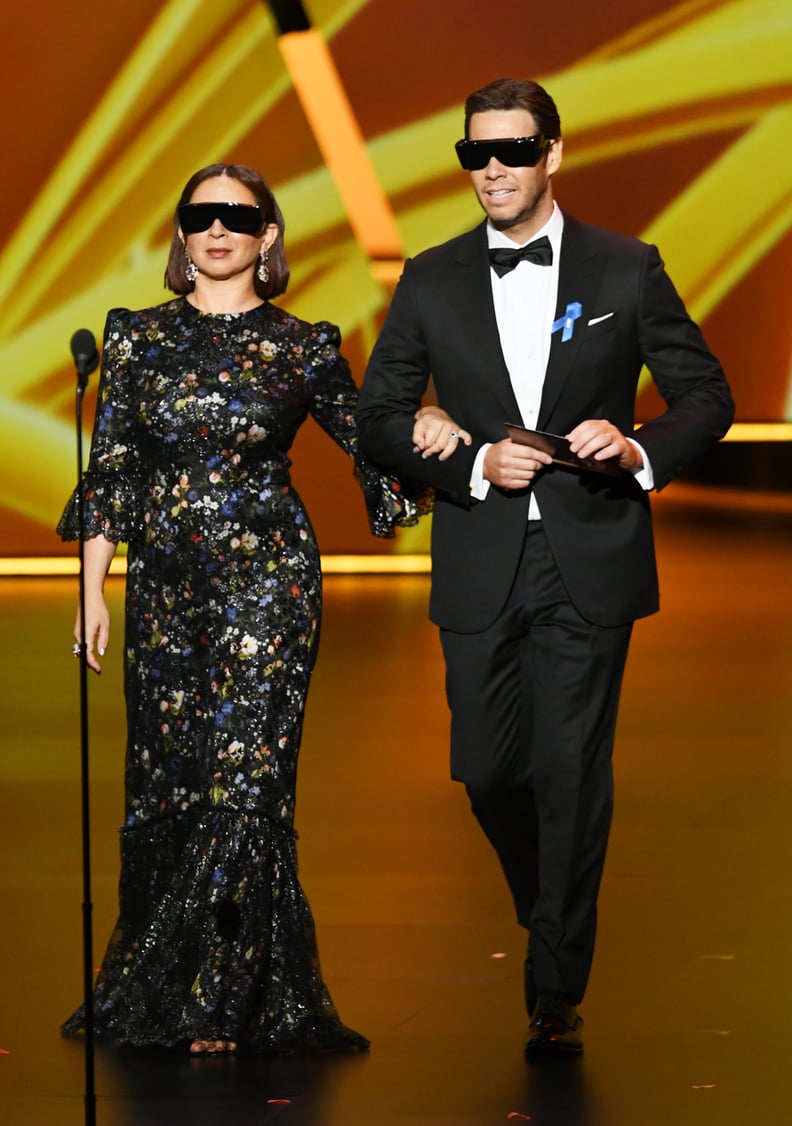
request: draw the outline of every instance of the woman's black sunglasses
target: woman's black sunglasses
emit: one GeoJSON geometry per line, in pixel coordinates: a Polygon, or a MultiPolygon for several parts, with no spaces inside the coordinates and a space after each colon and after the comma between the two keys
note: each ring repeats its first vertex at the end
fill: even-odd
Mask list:
{"type": "Polygon", "coordinates": [[[183,234],[188,235],[208,230],[217,218],[228,231],[241,234],[258,235],[262,229],[264,222],[260,205],[246,205],[230,202],[207,202],[183,205],[178,208],[179,221],[183,234]]]}

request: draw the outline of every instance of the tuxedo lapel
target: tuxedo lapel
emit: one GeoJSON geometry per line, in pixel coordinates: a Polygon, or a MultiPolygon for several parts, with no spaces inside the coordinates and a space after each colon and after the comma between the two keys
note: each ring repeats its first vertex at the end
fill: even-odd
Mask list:
{"type": "Polygon", "coordinates": [[[493,301],[485,222],[472,231],[467,238],[461,240],[456,254],[458,283],[451,293],[463,325],[468,327],[466,347],[471,369],[476,373],[480,373],[500,405],[504,421],[522,421],[502,350],[493,301]]]}
{"type": "Polygon", "coordinates": [[[602,255],[588,243],[583,225],[565,215],[560,256],[558,294],[554,323],[560,326],[552,333],[550,351],[543,389],[538,425],[539,429],[546,428],[576,358],[584,335],[586,322],[596,304],[601,282],[602,255]],[[573,318],[566,332],[563,324],[568,316],[573,318]],[[581,310],[576,318],[577,305],[581,310]]]}

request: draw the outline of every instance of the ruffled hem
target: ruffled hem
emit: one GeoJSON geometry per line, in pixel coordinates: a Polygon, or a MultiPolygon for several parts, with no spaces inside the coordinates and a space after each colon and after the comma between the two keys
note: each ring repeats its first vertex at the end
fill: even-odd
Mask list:
{"type": "MultiPolygon", "coordinates": [[[[142,530],[142,524],[139,514],[139,499],[136,488],[120,477],[109,477],[89,470],[85,475],[81,484],[83,503],[83,539],[88,539],[101,535],[115,543],[132,541],[142,530]]],[[[80,540],[79,503],[79,488],[74,489],[57,526],[57,533],[63,541],[80,540]]]]}
{"type": "MultiPolygon", "coordinates": [[[[284,1054],[366,1051],[368,1040],[342,1024],[321,977],[312,915],[297,878],[294,835],[289,825],[277,823],[255,812],[195,809],[186,814],[123,831],[122,840],[121,914],[98,976],[93,996],[95,1037],[128,1046],[173,1045],[194,1040],[219,1039],[235,1041],[246,1054],[284,1054]]],[[[84,1031],[83,1007],[61,1026],[65,1036],[84,1031]]]]}
{"type": "Polygon", "coordinates": [[[394,478],[385,476],[363,457],[355,462],[355,474],[363,491],[372,535],[382,538],[394,538],[394,526],[414,526],[422,516],[432,513],[434,493],[430,488],[419,490],[404,485],[394,478]]]}

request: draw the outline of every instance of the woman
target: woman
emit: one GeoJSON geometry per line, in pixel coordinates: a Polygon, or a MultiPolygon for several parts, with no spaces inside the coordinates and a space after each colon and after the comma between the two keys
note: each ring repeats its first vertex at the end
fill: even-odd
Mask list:
{"type": "MultiPolygon", "coordinates": [[[[419,507],[357,454],[353,417],[357,392],[330,323],[307,324],[268,302],[287,288],[282,215],[265,182],[249,167],[217,164],[200,170],[188,181],[176,211],[166,284],[181,297],[138,313],[116,308],[107,318],[100,389],[89,467],[84,481],[86,661],[97,674],[111,626],[102,588],[117,541],[128,541],[125,690],[127,708],[126,819],[122,834],[120,916],[99,974],[94,995],[96,1036],[134,1045],[189,1043],[194,1054],[366,1049],[368,1041],[341,1024],[320,975],[312,916],[297,879],[293,821],[297,760],[306,694],[315,657],[321,606],[319,555],[308,517],[290,482],[288,449],[308,413],[353,459],[375,535],[392,535],[392,525],[415,523],[419,507]]],[[[449,424],[435,422],[415,439],[431,453],[450,452],[449,424]]],[[[58,524],[63,539],[78,538],[76,494],[58,524]]],[[[63,1026],[67,1035],[83,1027],[81,1010],[63,1026]]]]}

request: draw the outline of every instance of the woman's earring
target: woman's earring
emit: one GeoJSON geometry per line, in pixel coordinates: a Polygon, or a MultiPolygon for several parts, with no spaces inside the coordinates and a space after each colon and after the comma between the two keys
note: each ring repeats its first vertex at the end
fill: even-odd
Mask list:
{"type": "Polygon", "coordinates": [[[185,253],[185,264],[184,273],[187,280],[191,283],[195,282],[199,274],[198,268],[192,260],[189,251],[185,246],[184,255],[185,253]]]}
{"type": "Polygon", "coordinates": [[[269,281],[270,273],[268,266],[269,256],[268,248],[262,248],[260,252],[260,260],[257,272],[257,276],[260,281],[265,284],[269,281]]]}

